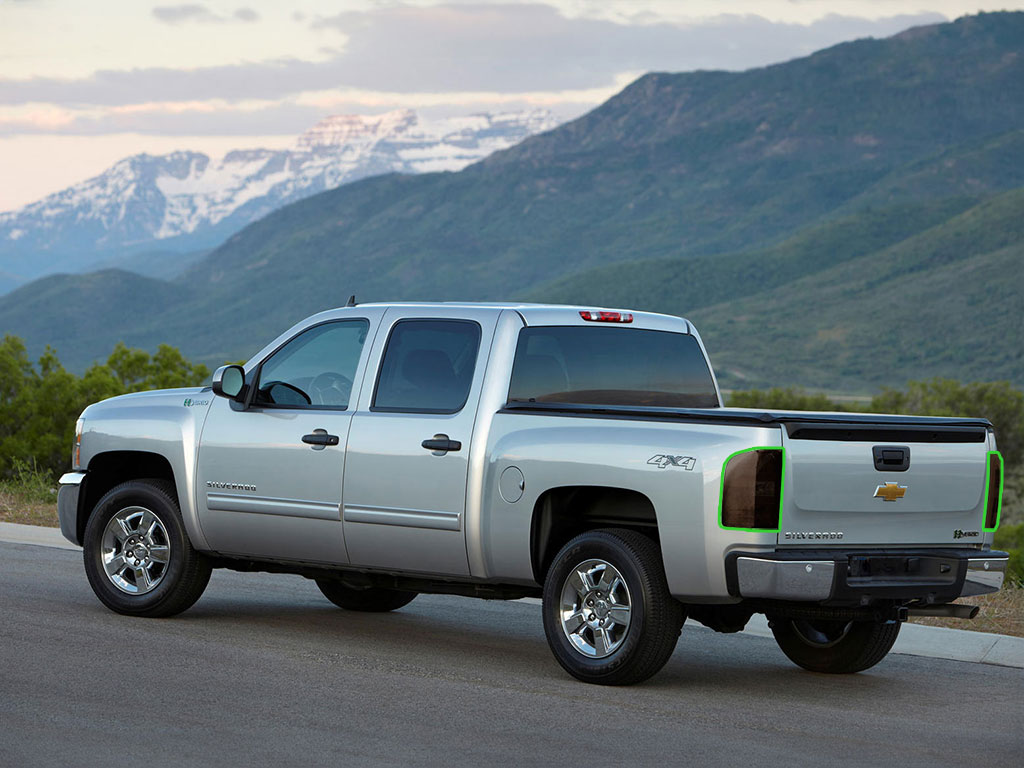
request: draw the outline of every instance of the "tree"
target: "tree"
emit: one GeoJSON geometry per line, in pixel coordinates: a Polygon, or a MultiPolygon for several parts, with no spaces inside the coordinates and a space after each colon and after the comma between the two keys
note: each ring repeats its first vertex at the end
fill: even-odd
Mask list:
{"type": "Polygon", "coordinates": [[[204,383],[209,376],[208,367],[191,363],[175,348],[162,343],[154,355],[118,343],[105,364],[92,365],[80,378],[63,368],[54,349],[47,347],[35,367],[30,362],[23,342],[14,336],[5,336],[0,346],[0,477],[10,475],[17,461],[31,464],[55,476],[68,468],[76,418],[89,404],[124,393],[152,389],[196,386],[204,383]]]}
{"type": "Polygon", "coordinates": [[[1016,466],[1024,461],[1024,392],[1014,389],[1009,382],[980,382],[964,384],[954,380],[936,378],[931,380],[909,382],[906,391],[886,389],[871,401],[871,410],[878,412],[942,416],[983,417],[991,421],[996,431],[997,443],[1006,464],[1016,466]]]}
{"type": "Polygon", "coordinates": [[[822,394],[810,394],[799,388],[775,388],[766,391],[756,390],[733,392],[728,400],[728,405],[732,407],[753,408],[762,408],[768,410],[798,410],[821,411],[836,411],[847,410],[842,406],[835,403],[822,394]]]}
{"type": "Polygon", "coordinates": [[[25,391],[33,383],[36,376],[22,340],[10,335],[5,335],[0,345],[0,475],[5,474],[11,470],[10,456],[17,455],[15,443],[19,442],[19,436],[27,419],[21,400],[25,391]]]}
{"type": "Polygon", "coordinates": [[[130,392],[179,387],[196,386],[204,382],[210,375],[209,369],[203,364],[193,364],[186,360],[179,350],[166,344],[160,344],[156,353],[152,357],[143,350],[126,347],[123,342],[118,342],[105,365],[119,385],[121,392],[130,392]]]}

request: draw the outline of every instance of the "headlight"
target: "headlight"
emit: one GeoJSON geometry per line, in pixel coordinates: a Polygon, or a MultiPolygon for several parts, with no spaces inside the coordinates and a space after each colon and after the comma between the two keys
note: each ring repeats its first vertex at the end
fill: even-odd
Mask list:
{"type": "Polygon", "coordinates": [[[79,418],[76,422],[73,449],[72,468],[76,470],[81,468],[81,445],[84,422],[84,418],[79,418]]]}

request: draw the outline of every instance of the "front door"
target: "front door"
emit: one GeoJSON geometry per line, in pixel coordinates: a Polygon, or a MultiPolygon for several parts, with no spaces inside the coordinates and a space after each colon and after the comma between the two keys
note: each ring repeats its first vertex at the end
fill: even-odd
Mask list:
{"type": "Polygon", "coordinates": [[[348,401],[358,395],[353,383],[361,380],[364,343],[370,330],[369,318],[354,318],[326,322],[305,329],[270,355],[254,373],[256,390],[246,410],[224,398],[215,398],[203,429],[198,457],[197,490],[202,529],[211,547],[221,553],[266,558],[342,564],[347,562],[340,511],[346,437],[351,419],[348,401]]]}
{"type": "Polygon", "coordinates": [[[469,575],[465,538],[465,510],[469,452],[486,357],[497,314],[481,312],[479,319],[467,319],[467,312],[440,308],[420,318],[390,309],[383,322],[371,360],[381,360],[376,379],[368,375],[350,433],[345,472],[344,527],[351,564],[388,570],[469,575]]]}

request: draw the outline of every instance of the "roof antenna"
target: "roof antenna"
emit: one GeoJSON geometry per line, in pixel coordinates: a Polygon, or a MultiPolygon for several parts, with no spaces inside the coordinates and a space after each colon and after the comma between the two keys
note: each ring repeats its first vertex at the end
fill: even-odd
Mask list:
{"type": "Polygon", "coordinates": [[[353,307],[357,305],[356,298],[354,294],[349,297],[348,301],[345,306],[348,307],[353,307]]]}

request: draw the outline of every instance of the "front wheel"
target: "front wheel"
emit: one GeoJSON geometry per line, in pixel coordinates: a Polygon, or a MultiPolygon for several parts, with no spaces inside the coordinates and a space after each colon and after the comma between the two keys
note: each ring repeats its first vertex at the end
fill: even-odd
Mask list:
{"type": "Polygon", "coordinates": [[[789,659],[799,666],[810,671],[835,674],[849,674],[866,670],[881,661],[888,653],[898,637],[900,626],[898,622],[883,623],[870,621],[816,620],[784,618],[769,616],[769,625],[780,648],[789,659]]]}
{"type": "Polygon", "coordinates": [[[573,539],[559,552],[548,571],[544,584],[543,615],[545,634],[556,659],[567,672],[584,682],[611,685],[634,684],[649,678],[664,666],[675,648],[685,616],[684,607],[670,595],[658,546],[653,540],[633,531],[622,529],[605,529],[586,532],[573,539]]]}
{"type": "Polygon", "coordinates": [[[87,577],[95,595],[111,610],[123,614],[150,617],[166,617],[182,612],[195,603],[207,586],[211,573],[210,561],[192,547],[184,528],[173,485],[161,480],[134,480],[117,485],[101,498],[88,520],[83,541],[83,556],[87,577]]]}

